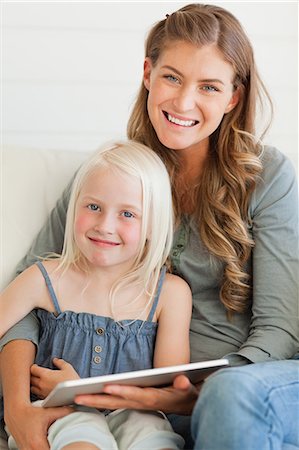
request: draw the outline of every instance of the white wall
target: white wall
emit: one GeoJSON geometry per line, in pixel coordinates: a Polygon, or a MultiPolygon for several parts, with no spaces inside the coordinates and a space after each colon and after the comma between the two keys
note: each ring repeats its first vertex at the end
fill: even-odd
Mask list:
{"type": "MultiPolygon", "coordinates": [[[[102,141],[125,136],[127,118],[140,83],[142,72],[144,39],[151,25],[187,2],[26,2],[2,1],[2,138],[2,144],[24,147],[93,150],[102,141]]],[[[214,2],[225,7],[235,14],[244,26],[254,45],[258,67],[275,104],[275,121],[265,142],[275,145],[288,155],[297,167],[298,133],[298,114],[297,110],[298,86],[297,2],[221,2],[214,2]]]]}

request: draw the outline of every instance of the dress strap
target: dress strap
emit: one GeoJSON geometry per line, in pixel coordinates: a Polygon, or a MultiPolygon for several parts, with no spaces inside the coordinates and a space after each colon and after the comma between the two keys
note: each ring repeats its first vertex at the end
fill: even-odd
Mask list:
{"type": "Polygon", "coordinates": [[[56,313],[60,315],[61,311],[56,295],[54,291],[53,286],[50,279],[48,274],[43,264],[39,261],[35,263],[39,268],[44,278],[49,291],[50,296],[52,300],[54,308],[56,313]]]}
{"type": "Polygon", "coordinates": [[[158,284],[157,290],[153,303],[152,307],[148,316],[147,321],[152,322],[158,303],[161,291],[165,276],[166,272],[166,266],[163,266],[161,270],[159,279],[158,284]]]}

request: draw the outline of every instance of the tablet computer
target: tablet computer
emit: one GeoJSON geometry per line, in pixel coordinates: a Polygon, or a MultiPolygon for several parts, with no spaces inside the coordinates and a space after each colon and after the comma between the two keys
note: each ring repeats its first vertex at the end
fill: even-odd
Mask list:
{"type": "Polygon", "coordinates": [[[220,368],[230,365],[227,359],[217,359],[208,361],[192,363],[181,365],[142,370],[117,374],[108,375],[86,378],[58,383],[46,398],[41,402],[40,406],[47,407],[53,407],[73,404],[75,396],[82,394],[98,394],[102,392],[103,386],[110,384],[115,384],[132,385],[142,387],[166,386],[172,384],[174,378],[180,374],[186,375],[193,384],[199,382],[209,374],[220,368]]]}

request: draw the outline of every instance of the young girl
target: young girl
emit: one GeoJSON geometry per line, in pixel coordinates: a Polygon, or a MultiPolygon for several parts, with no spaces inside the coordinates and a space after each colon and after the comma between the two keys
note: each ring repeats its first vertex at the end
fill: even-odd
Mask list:
{"type": "MultiPolygon", "coordinates": [[[[177,276],[166,273],[166,262],[172,244],[173,230],[171,189],[167,171],[159,157],[148,148],[138,143],[129,142],[112,144],[101,148],[80,168],[73,185],[67,216],[64,246],[60,257],[39,261],[27,269],[10,284],[2,294],[0,301],[0,336],[35,307],[41,325],[39,345],[35,363],[46,368],[67,367],[64,371],[55,371],[50,390],[59,380],[86,377],[189,362],[189,329],[191,313],[191,293],[188,284],[177,276]]],[[[183,448],[183,439],[173,432],[167,419],[159,413],[146,414],[125,410],[103,413],[93,410],[78,411],[56,421],[49,429],[48,438],[51,449],[74,448],[74,443],[85,449],[97,448],[106,449],[183,448]]],[[[17,448],[11,438],[9,448],[17,448]]]]}
{"type": "MultiPolygon", "coordinates": [[[[233,367],[221,370],[206,379],[201,390],[196,390],[184,377],[176,378],[173,388],[150,389],[125,386],[106,386],[106,395],[82,396],[76,400],[82,404],[102,408],[125,408],[156,409],[179,414],[192,414],[192,433],[195,443],[188,443],[187,448],[199,450],[238,450],[299,448],[298,421],[299,362],[294,359],[298,350],[298,196],[296,175],[292,164],[278,149],[263,145],[255,129],[261,99],[269,99],[257,71],[252,46],[239,21],[226,9],[214,5],[190,4],[164,17],[152,27],[146,41],[143,80],[128,126],[128,137],[149,146],[163,159],[171,178],[177,226],[171,256],[173,271],[186,280],[192,289],[193,307],[190,331],[191,361],[228,357],[233,367]]],[[[63,240],[65,212],[70,192],[66,190],[50,219],[19,268],[23,270],[37,256],[46,251],[59,249],[63,240]]],[[[15,375],[10,367],[19,366],[18,354],[22,351],[22,378],[27,374],[33,351],[31,343],[11,342],[6,345],[1,356],[6,365],[3,374],[9,404],[13,405],[19,374],[15,375]]],[[[26,423],[31,425],[35,412],[26,407],[26,395],[23,391],[23,400],[7,411],[7,417],[22,442],[31,443],[25,428],[14,424],[13,417],[24,417],[27,410],[26,423]]],[[[38,343],[38,324],[31,315],[6,340],[26,338],[38,343]]],[[[48,421],[44,414],[35,420],[34,428],[41,440],[48,421]]],[[[185,418],[175,416],[176,426],[183,432],[185,418]]],[[[185,431],[190,436],[189,423],[185,431]]]]}

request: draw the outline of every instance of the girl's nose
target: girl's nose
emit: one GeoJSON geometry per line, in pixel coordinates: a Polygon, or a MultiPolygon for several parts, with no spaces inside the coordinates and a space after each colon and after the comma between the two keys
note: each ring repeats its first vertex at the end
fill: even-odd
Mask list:
{"type": "Polygon", "coordinates": [[[175,108],[178,113],[182,113],[193,110],[195,106],[195,93],[193,89],[189,87],[183,87],[177,91],[177,94],[173,101],[175,108]]]}
{"type": "Polygon", "coordinates": [[[115,231],[116,224],[113,215],[108,213],[101,213],[95,225],[94,224],[94,229],[99,233],[104,235],[105,234],[113,234],[115,231]]]}

